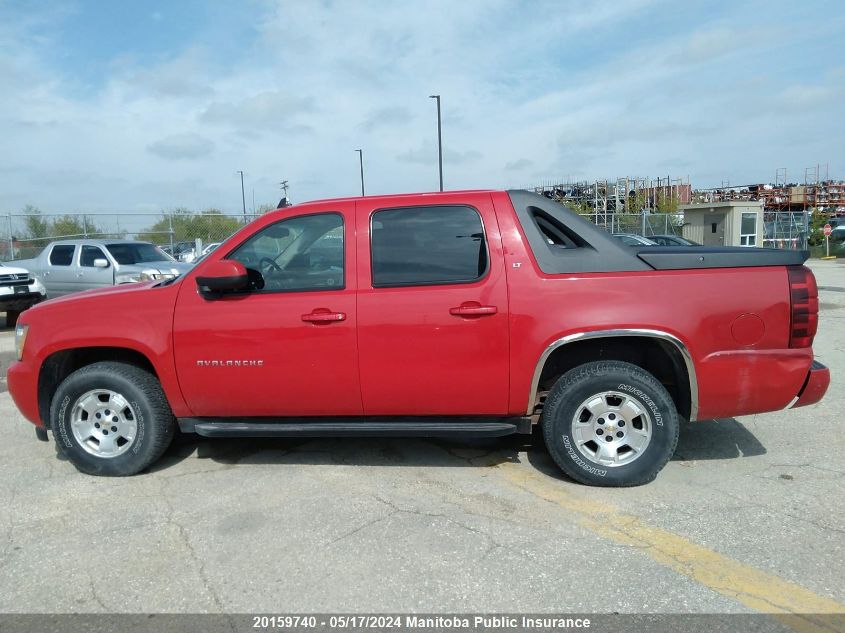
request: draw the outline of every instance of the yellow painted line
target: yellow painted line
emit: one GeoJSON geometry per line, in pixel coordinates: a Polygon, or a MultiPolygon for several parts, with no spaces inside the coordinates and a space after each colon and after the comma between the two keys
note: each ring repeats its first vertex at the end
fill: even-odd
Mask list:
{"type": "Polygon", "coordinates": [[[548,478],[517,463],[505,462],[496,466],[507,480],[519,488],[535,496],[555,504],[576,517],[579,524],[593,532],[620,544],[634,546],[658,563],[756,611],[772,615],[791,628],[802,633],[838,632],[845,630],[845,617],[830,617],[830,614],[845,614],[845,605],[814,593],[798,585],[752,567],[702,546],[669,531],[649,525],[637,517],[620,511],[612,505],[588,499],[567,491],[558,481],[548,478]]]}

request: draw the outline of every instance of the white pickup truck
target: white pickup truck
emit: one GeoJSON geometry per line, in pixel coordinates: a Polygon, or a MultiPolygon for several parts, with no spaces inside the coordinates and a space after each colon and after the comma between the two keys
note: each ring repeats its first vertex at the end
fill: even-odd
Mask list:
{"type": "Polygon", "coordinates": [[[20,313],[32,306],[46,299],[46,290],[40,281],[23,268],[13,267],[0,263],[0,310],[6,313],[6,327],[13,327],[20,313]]]}

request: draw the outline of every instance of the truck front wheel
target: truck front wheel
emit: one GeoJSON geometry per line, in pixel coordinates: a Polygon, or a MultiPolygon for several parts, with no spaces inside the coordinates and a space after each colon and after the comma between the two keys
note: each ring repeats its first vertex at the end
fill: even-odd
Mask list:
{"type": "Polygon", "coordinates": [[[574,368],[557,380],[547,398],[543,409],[542,422],[544,438],[551,456],[564,473],[581,483],[603,486],[636,486],[652,481],[672,456],[677,445],[679,429],[678,415],[673,400],[663,385],[652,375],[636,365],[617,361],[602,361],[588,363],[574,368]]]}
{"type": "Polygon", "coordinates": [[[106,361],[92,364],[71,373],[59,386],[51,404],[51,426],[58,450],[80,471],[88,474],[106,476],[124,476],[136,474],[155,462],[164,452],[174,436],[176,427],[175,419],[157,378],[141,368],[127,363],[106,361]]]}

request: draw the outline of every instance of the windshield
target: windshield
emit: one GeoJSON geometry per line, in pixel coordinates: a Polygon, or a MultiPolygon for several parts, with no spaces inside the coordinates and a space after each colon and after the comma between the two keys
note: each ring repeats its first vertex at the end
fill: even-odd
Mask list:
{"type": "Polygon", "coordinates": [[[175,260],[156,246],[146,243],[119,243],[106,245],[107,250],[120,265],[128,265],[155,262],[174,262],[175,260]]]}

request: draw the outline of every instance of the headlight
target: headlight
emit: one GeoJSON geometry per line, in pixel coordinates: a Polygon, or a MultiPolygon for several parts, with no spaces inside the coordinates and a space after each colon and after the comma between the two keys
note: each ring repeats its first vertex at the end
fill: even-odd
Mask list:
{"type": "Polygon", "coordinates": [[[38,278],[33,278],[33,285],[35,291],[42,295],[46,295],[46,289],[38,278]]]}
{"type": "Polygon", "coordinates": [[[22,360],[25,343],[29,328],[29,326],[24,324],[17,324],[15,331],[15,342],[16,356],[18,361],[22,360]]]}
{"type": "Polygon", "coordinates": [[[140,272],[123,273],[116,275],[115,279],[117,284],[130,283],[153,280],[155,278],[154,273],[146,271],[140,272]]]}

